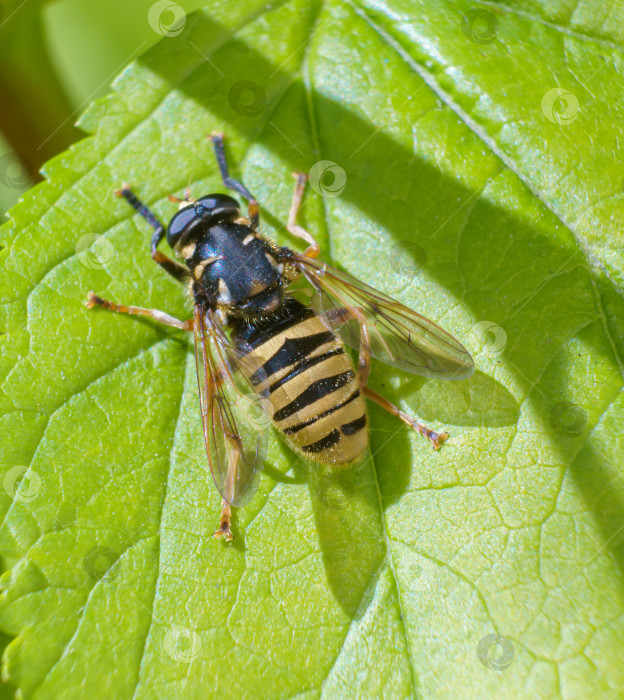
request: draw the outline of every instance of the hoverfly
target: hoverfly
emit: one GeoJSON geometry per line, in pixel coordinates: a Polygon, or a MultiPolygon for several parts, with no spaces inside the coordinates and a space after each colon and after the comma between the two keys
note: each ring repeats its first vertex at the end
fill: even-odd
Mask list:
{"type": "Polygon", "coordinates": [[[448,436],[422,425],[367,386],[371,357],[412,373],[440,379],[464,379],[473,374],[474,364],[467,350],[440,326],[351,276],[317,260],[321,250],[313,237],[296,222],[306,182],[306,174],[294,173],[296,180],[287,226],[288,232],[308,243],[303,254],[275,244],[259,232],[259,204],[243,184],[229,176],[221,132],[210,135],[224,186],[248,201],[247,217],[242,215],[238,201],[226,194],[210,194],[194,200],[187,187],[184,199],[169,196],[180,207],[166,229],[125,183],[118,192],[152,227],[151,256],[167,273],[187,285],[194,307],[193,318],[181,321],[162,311],[118,304],[89,293],[87,307],[100,306],[112,311],[149,316],[158,322],[194,333],[203,433],[212,475],[222,498],[221,520],[214,536],[231,542],[231,508],[240,504],[262,459],[268,431],[248,421],[250,404],[260,405],[268,419],[294,450],[313,462],[341,468],[362,458],[369,444],[365,398],[375,402],[427,438],[437,450],[448,436]],[[184,263],[177,262],[157,250],[163,237],[184,263]],[[357,369],[345,349],[347,345],[358,352],[357,369]]]}

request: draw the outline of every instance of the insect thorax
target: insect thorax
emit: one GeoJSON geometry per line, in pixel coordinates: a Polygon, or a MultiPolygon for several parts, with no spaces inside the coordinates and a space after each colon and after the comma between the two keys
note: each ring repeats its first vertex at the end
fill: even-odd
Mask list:
{"type": "Polygon", "coordinates": [[[196,302],[219,311],[224,318],[249,317],[271,314],[280,307],[286,280],[284,276],[284,264],[280,257],[280,249],[249,226],[244,220],[221,222],[201,230],[179,251],[184,257],[191,274],[193,294],[196,302]]]}

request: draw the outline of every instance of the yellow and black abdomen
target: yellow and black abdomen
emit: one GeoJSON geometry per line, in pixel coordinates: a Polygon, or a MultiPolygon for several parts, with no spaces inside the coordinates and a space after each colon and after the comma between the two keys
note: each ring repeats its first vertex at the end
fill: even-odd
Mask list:
{"type": "Polygon", "coordinates": [[[311,309],[292,299],[287,299],[277,315],[258,324],[236,328],[234,336],[246,342],[247,358],[244,364],[250,369],[249,379],[259,393],[266,395],[271,405],[273,423],[293,447],[310,460],[326,464],[348,464],[360,458],[366,450],[368,440],[365,402],[360,390],[357,374],[343,344],[311,309]]]}

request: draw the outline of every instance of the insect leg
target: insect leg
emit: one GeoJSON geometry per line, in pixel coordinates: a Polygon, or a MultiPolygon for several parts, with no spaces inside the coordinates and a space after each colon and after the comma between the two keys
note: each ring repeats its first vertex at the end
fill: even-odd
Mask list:
{"type": "Polygon", "coordinates": [[[230,529],[231,521],[231,507],[224,498],[222,501],[222,509],[221,511],[219,528],[214,532],[213,537],[217,539],[223,538],[228,542],[233,540],[233,536],[230,529]]]}
{"type": "Polygon", "coordinates": [[[358,321],[360,328],[360,340],[358,356],[358,370],[359,382],[361,386],[366,386],[369,377],[371,361],[370,336],[365,316],[361,308],[350,306],[330,309],[323,314],[332,329],[337,328],[349,321],[355,319],[358,321]]]}
{"type": "Polygon", "coordinates": [[[248,214],[253,228],[257,230],[259,223],[259,205],[255,198],[243,184],[230,176],[224,149],[224,133],[216,132],[209,135],[214,147],[215,154],[223,182],[227,188],[236,192],[248,200],[248,214]]]}
{"type": "Polygon", "coordinates": [[[128,202],[140,215],[144,217],[154,230],[151,242],[151,255],[154,261],[175,278],[183,282],[187,280],[189,273],[186,268],[163,254],[157,250],[157,246],[165,235],[166,231],[163,225],[150,210],[147,206],[142,203],[131,190],[128,184],[124,183],[121,189],[115,191],[117,196],[123,196],[128,202]]]}
{"type": "Polygon", "coordinates": [[[233,535],[230,528],[231,520],[231,510],[230,501],[232,500],[238,469],[240,454],[237,442],[234,440],[230,442],[230,449],[228,453],[228,467],[226,479],[224,485],[224,497],[222,501],[222,507],[219,527],[212,536],[218,539],[223,538],[228,542],[233,540],[233,535]]]}
{"type": "Polygon", "coordinates": [[[363,395],[372,400],[393,415],[398,417],[409,426],[432,442],[434,450],[439,450],[443,442],[449,437],[448,433],[439,433],[416,421],[378,393],[365,386],[361,387],[363,395]]]}
{"type": "Polygon", "coordinates": [[[362,310],[356,307],[332,309],[328,314],[328,319],[334,324],[339,325],[354,318],[358,320],[360,327],[360,343],[358,365],[359,380],[362,393],[393,415],[397,416],[409,426],[431,441],[435,450],[440,449],[441,445],[448,437],[448,433],[439,433],[416,421],[378,393],[367,387],[371,361],[370,336],[365,317],[362,310]]]}
{"type": "Polygon", "coordinates": [[[294,236],[301,238],[307,242],[309,247],[302,254],[308,257],[315,258],[320,254],[320,247],[315,239],[304,229],[296,222],[297,217],[300,207],[307,178],[306,174],[301,172],[292,173],[296,180],[290,208],[287,226],[287,230],[294,236]]]}
{"type": "Polygon", "coordinates": [[[360,344],[358,356],[358,372],[360,385],[364,388],[367,384],[370,372],[371,356],[369,331],[363,314],[360,309],[353,307],[351,312],[359,322],[360,328],[360,344]]]}
{"type": "Polygon", "coordinates": [[[119,304],[100,298],[91,291],[85,304],[87,308],[92,308],[95,306],[100,306],[110,311],[147,316],[166,325],[172,326],[183,330],[192,331],[194,328],[194,319],[182,321],[160,310],[144,308],[119,304]]]}

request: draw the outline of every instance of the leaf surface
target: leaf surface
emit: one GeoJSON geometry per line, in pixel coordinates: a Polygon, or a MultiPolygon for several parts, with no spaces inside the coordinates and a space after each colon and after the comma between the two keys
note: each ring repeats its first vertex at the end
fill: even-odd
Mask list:
{"type": "Polygon", "coordinates": [[[492,39],[479,44],[464,21],[474,4],[262,2],[247,0],[225,10],[218,2],[187,18],[183,34],[166,38],[118,77],[109,96],[91,106],[80,124],[91,136],[47,164],[47,181],[26,195],[3,230],[2,443],[3,482],[0,551],[4,557],[0,625],[15,637],[4,655],[4,675],[28,697],[192,697],[219,696],[556,697],[609,696],[622,688],[622,355],[622,259],[613,240],[621,226],[614,157],[621,127],[616,58],[603,67],[593,103],[579,94],[579,115],[567,124],[553,123],[541,111],[543,95],[553,87],[586,85],[607,47],[620,47],[619,24],[586,6],[570,16],[564,5],[477,5],[497,17],[492,39]],[[303,220],[333,262],[440,323],[472,349],[478,370],[468,382],[433,382],[375,365],[370,385],[433,427],[447,427],[452,437],[439,454],[378,407],[370,407],[371,454],[353,470],[331,474],[300,461],[274,435],[259,489],[235,520],[236,543],[229,548],[211,539],[220,504],[203,451],[192,352],[184,333],[82,306],[89,289],[114,300],[189,315],[183,291],[150,261],[148,227],[112,192],[125,179],[166,221],[176,209],[166,198],[191,183],[195,195],[222,189],[206,134],[223,129],[232,167],[261,202],[264,230],[283,244],[298,245],[284,231],[295,170],[331,169],[307,191],[303,220]]]}

